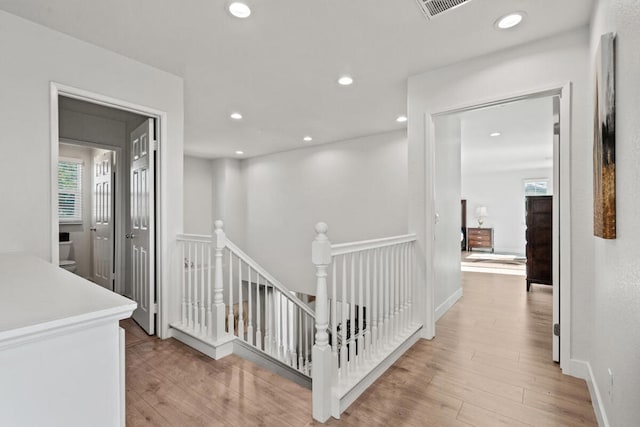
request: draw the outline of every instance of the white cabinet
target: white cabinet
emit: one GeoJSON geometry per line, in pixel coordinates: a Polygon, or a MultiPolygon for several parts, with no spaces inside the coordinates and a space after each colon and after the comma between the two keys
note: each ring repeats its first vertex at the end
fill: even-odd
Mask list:
{"type": "Polygon", "coordinates": [[[71,273],[31,256],[13,254],[0,256],[0,426],[120,426],[124,419],[124,343],[118,323],[120,319],[130,317],[136,306],[135,302],[106,290],[71,273]]]}

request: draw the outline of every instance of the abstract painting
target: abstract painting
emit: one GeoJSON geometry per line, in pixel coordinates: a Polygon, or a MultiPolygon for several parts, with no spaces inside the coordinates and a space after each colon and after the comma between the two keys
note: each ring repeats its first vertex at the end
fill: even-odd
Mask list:
{"type": "Polygon", "coordinates": [[[616,239],[616,191],[615,168],[615,36],[612,32],[602,35],[596,57],[596,84],[594,122],[594,145],[593,149],[594,173],[594,235],[606,239],[616,239]]]}

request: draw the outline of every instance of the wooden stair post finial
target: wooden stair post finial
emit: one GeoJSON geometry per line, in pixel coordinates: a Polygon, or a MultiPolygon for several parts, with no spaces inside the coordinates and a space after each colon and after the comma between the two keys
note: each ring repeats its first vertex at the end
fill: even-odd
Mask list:
{"type": "Polygon", "coordinates": [[[332,360],[327,331],[329,323],[327,280],[327,271],[332,259],[330,242],[327,235],[328,227],[325,223],[320,222],[315,226],[316,236],[312,244],[312,261],[316,268],[316,332],[312,355],[312,377],[313,381],[312,388],[313,418],[323,423],[330,417],[331,401],[331,391],[333,375],[332,371],[332,360]]]}

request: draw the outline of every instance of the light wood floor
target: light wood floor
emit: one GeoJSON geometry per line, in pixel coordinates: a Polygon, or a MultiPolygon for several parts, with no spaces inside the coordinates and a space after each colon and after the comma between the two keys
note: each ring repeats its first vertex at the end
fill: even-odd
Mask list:
{"type": "MultiPolygon", "coordinates": [[[[364,426],[527,426],[572,426],[597,425],[585,381],[561,375],[558,366],[551,361],[551,287],[533,285],[530,294],[525,292],[524,278],[517,276],[463,273],[464,296],[437,324],[437,338],[431,341],[421,340],[413,347],[337,420],[331,420],[327,425],[364,426]]],[[[215,361],[172,339],[163,341],[147,336],[131,320],[122,323],[127,332],[127,426],[316,426],[311,417],[311,392],[236,356],[215,361]]]]}

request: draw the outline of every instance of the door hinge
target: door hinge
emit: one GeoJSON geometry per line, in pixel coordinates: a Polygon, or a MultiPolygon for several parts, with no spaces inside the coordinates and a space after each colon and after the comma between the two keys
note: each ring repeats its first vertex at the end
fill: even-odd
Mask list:
{"type": "Polygon", "coordinates": [[[154,140],[153,143],[153,147],[154,151],[157,151],[159,147],[159,144],[157,140],[154,140]]]}
{"type": "Polygon", "coordinates": [[[553,331],[554,335],[559,337],[560,335],[560,325],[557,323],[553,325],[553,331]]]}
{"type": "Polygon", "coordinates": [[[153,313],[153,314],[157,314],[158,312],[158,304],[156,303],[154,303],[152,307],[153,313]]]}

